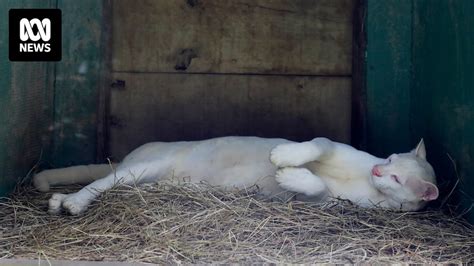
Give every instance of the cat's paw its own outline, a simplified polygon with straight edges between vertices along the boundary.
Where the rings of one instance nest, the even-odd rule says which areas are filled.
[[[280,186],[281,187],[287,190],[304,194],[308,196],[314,196],[322,194],[326,190],[326,186],[324,182],[317,176],[316,176],[307,169],[305,168],[294,168],[289,167],[278,170],[275,177]]]
[[[309,143],[290,143],[286,144],[281,144],[277,146],[271,151],[270,158],[271,162],[275,165],[279,167],[300,166],[304,164],[314,160],[317,152],[313,146]]]
[[[67,212],[73,215],[78,215],[86,210],[90,202],[88,199],[77,193],[69,194],[64,194],[56,193],[52,195],[49,201],[49,208],[48,212],[52,214],[56,214],[60,213],[63,207]]]
[[[61,210],[62,203],[63,201],[67,196],[68,195],[58,193],[54,193],[56,194],[53,194],[49,201],[49,207],[48,212],[52,214],[58,214]]]
[[[78,215],[85,211],[87,208],[90,202],[88,199],[77,193],[76,193],[68,195],[62,202],[62,207],[68,211],[71,215]]]

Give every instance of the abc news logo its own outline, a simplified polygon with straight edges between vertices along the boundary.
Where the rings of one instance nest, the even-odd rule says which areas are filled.
[[[9,57],[10,61],[61,61],[61,11],[58,9],[10,9],[9,14]]]
[[[24,18],[20,20],[20,37],[21,41],[26,42],[29,40],[36,42],[41,39],[44,43],[20,43],[20,52],[49,52],[51,51],[49,42],[47,43],[51,38],[51,21],[45,18],[41,21],[35,18],[31,20]],[[38,30],[37,34],[34,33],[33,28],[35,25]]]

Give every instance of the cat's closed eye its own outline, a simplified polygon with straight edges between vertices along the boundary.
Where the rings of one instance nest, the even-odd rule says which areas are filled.
[[[396,182],[400,184],[401,184],[398,176],[396,175],[391,175],[391,178]]]

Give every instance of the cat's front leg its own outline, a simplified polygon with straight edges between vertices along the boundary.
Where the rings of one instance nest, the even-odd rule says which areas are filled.
[[[63,194],[57,193],[53,194],[49,201],[49,208],[48,212],[52,214],[59,213],[63,208],[69,213],[73,215],[78,215],[85,211],[93,200],[100,195],[102,191],[98,190],[94,190],[86,187],[75,193],[67,194]],[[114,185],[113,183],[109,186],[111,187]],[[103,180],[106,181],[111,181],[109,180]]]
[[[53,194],[49,201],[49,208],[48,212],[52,214],[56,214],[60,212],[62,208],[66,209],[69,213],[73,215],[77,215],[81,213],[86,210],[88,206],[95,197],[93,194],[88,195],[84,195],[79,192],[68,194],[63,194],[57,193]]]
[[[317,196],[322,195],[327,192],[327,187],[323,180],[319,177],[315,175],[306,168],[299,168],[287,167],[281,169],[277,171],[275,178],[281,187],[289,191],[301,193],[307,196]]]
[[[300,166],[309,162],[315,161],[319,159],[325,155],[330,154],[333,149],[333,142],[326,138],[316,138],[311,141],[304,142],[300,143],[291,143],[281,144],[277,146],[271,151],[270,158],[271,162],[275,165],[279,167],[293,167]]]

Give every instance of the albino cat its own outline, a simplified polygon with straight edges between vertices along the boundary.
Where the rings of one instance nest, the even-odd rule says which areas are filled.
[[[34,185],[41,191],[48,191],[50,185],[80,183],[91,183],[74,194],[53,194],[49,202],[49,211],[56,214],[63,208],[73,215],[83,212],[98,195],[118,184],[127,184],[148,183],[166,179],[182,180],[185,176],[191,183],[204,181],[215,186],[243,188],[257,184],[263,193],[270,196],[286,196],[288,191],[295,192],[311,200],[323,201],[331,197],[346,199],[364,207],[378,206],[387,208],[413,211],[422,208],[426,202],[438,198],[438,190],[434,171],[426,159],[426,150],[422,139],[412,152],[400,154],[393,154],[387,159],[381,159],[342,143],[333,142],[325,138],[316,138],[311,141],[299,143],[281,139],[269,139],[254,137],[224,137],[200,141],[163,143],[159,142],[145,144],[132,152],[113,170],[110,165],[98,165],[78,166],[43,171],[34,177]]]

